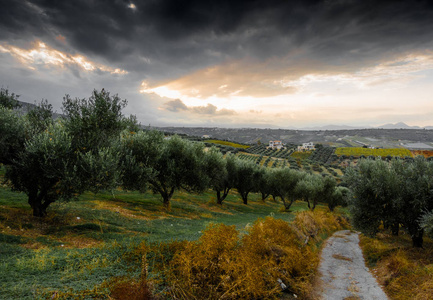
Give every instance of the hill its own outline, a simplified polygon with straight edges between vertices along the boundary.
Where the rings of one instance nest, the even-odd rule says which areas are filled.
[[[432,147],[433,135],[433,130],[421,129],[377,129],[379,128],[361,129],[329,130],[301,130],[279,129],[239,128],[195,127],[153,127],[162,131],[198,137],[207,136],[212,138],[239,142],[243,143],[256,144],[260,141],[265,144],[272,140],[280,140],[287,144],[293,144],[298,145],[304,143],[310,142],[327,144],[333,146],[356,146],[371,145],[376,147],[391,148],[395,148],[404,147],[404,144],[413,143],[426,143]]]

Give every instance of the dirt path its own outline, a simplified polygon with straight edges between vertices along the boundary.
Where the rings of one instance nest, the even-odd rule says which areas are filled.
[[[320,280],[316,293],[321,300],[345,300],[353,299],[384,300],[388,299],[366,266],[359,244],[359,235],[348,230],[335,232],[334,235],[328,239],[322,252],[320,266],[319,264]]]

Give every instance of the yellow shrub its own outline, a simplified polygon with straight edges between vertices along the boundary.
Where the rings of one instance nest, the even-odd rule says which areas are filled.
[[[269,217],[255,222],[245,235],[240,239],[234,226],[229,226],[222,224],[210,225],[199,240],[195,242],[185,242],[175,253],[168,251],[172,258],[166,268],[158,267],[165,282],[169,296],[174,299],[278,299],[282,290],[280,281],[287,285],[287,290],[297,294],[301,297],[306,298],[311,289],[311,284],[318,262],[318,255],[314,243],[305,243],[304,238],[299,229],[284,221]],[[319,232],[332,230],[341,226],[336,218],[322,212],[313,213],[309,212],[297,216],[299,226],[307,225]],[[166,258],[160,262],[169,262]]]
[[[301,232],[307,242],[310,237],[317,240],[319,235],[323,233],[329,233],[349,227],[349,224],[347,220],[341,217],[334,214],[321,211],[304,211],[297,213],[297,214],[295,219],[292,224]]]

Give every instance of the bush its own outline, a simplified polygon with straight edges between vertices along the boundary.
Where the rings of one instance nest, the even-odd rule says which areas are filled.
[[[222,224],[211,224],[198,241],[184,242],[180,248],[178,242],[173,246],[167,245],[161,248],[166,253],[162,256],[156,253],[155,258],[166,256],[159,260],[162,264],[155,269],[158,277],[156,281],[162,285],[164,296],[176,299],[279,299],[282,291],[279,281],[283,282],[286,286],[286,290],[306,298],[311,290],[313,276],[317,267],[319,259],[316,243],[324,237],[323,233],[330,233],[347,225],[345,220],[324,212],[304,212],[297,214],[293,225],[282,220],[270,218],[260,219],[250,228],[247,234],[240,238],[234,226],[229,226]],[[309,240],[312,232],[316,233],[314,239]]]

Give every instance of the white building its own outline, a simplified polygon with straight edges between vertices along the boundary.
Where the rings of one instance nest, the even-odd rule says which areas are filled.
[[[282,141],[269,141],[269,148],[273,149],[277,149],[279,150],[283,148],[283,144]]]
[[[315,150],[314,144],[311,142],[307,143],[303,143],[302,146],[298,146],[297,152],[298,151],[308,151]]]

